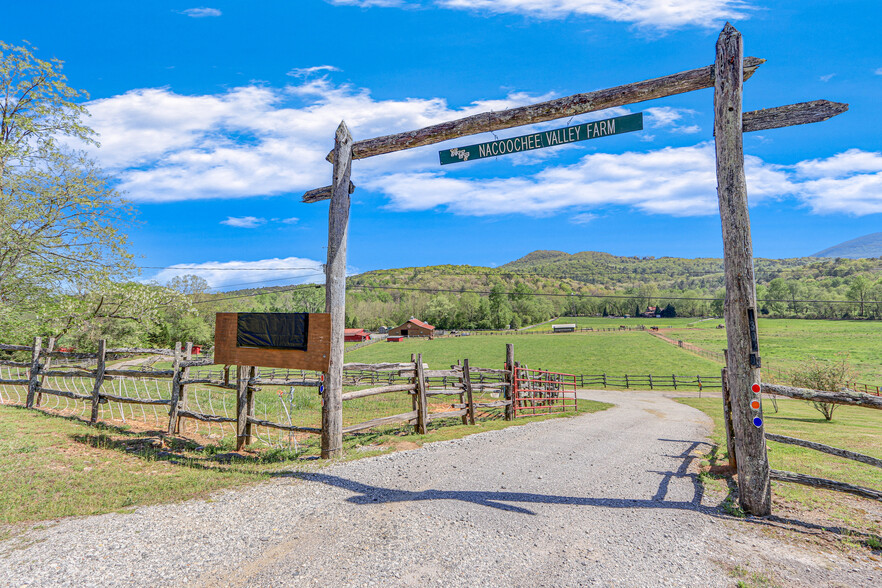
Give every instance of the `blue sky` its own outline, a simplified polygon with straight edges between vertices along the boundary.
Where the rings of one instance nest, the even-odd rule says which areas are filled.
[[[144,276],[165,281],[182,270],[157,270],[152,267],[187,266],[221,290],[259,282],[274,286],[317,279],[327,243],[327,203],[300,204],[301,192],[330,183],[331,167],[322,159],[332,146],[334,129],[345,118],[357,141],[465,116],[671,74],[713,63],[715,37],[728,19],[745,35],[745,53],[768,60],[745,85],[745,111],[822,98],[850,103],[850,111],[825,123],[745,134],[755,256],[798,257],[882,228],[882,121],[882,46],[872,25],[882,17],[879,1],[830,1],[772,2],[729,0],[298,0],[212,1],[202,4],[153,0],[139,3],[112,1],[14,3],[4,8],[0,40],[34,43],[40,57],[63,59],[70,85],[89,91],[90,125],[100,133],[101,148],[93,153],[137,205],[141,222],[128,230]],[[352,271],[438,264],[500,265],[538,249],[606,251],[617,255],[719,257],[722,251],[713,162],[711,89],[540,125],[496,131],[499,138],[634,112],[645,112],[645,130],[571,145],[441,167],[437,150],[493,140],[492,133],[355,162],[348,259]],[[207,271],[208,266],[239,270]]]

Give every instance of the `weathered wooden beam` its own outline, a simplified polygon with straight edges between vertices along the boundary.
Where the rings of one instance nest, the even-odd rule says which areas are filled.
[[[90,394],[81,394],[67,391],[63,391],[42,387],[39,390],[41,394],[46,394],[60,396],[76,400],[92,401],[94,397]],[[98,403],[101,404],[107,403],[107,400],[100,398],[99,399]]]
[[[667,76],[591,92],[577,94],[540,103],[494,112],[483,113],[410,131],[359,141],[352,145],[353,159],[359,159],[436,143],[460,137],[580,115],[587,113],[713,87],[715,77],[714,66],[712,65]],[[765,60],[753,57],[743,59],[744,80],[748,79]],[[328,162],[333,158],[333,150],[327,157]]]
[[[342,394],[343,386],[346,279],[346,267],[350,198],[349,190],[352,161],[352,136],[344,120],[336,129],[332,177],[332,192],[329,209],[327,260],[325,265],[326,281],[326,311],[331,316],[330,348],[328,368],[323,394],[322,417],[321,456],[324,460],[342,457],[342,438],[343,434],[342,419]]]
[[[770,475],[771,479],[784,482],[796,483],[809,486],[837,491],[877,500],[882,501],[882,491],[865,488],[841,482],[780,470],[770,470]]]
[[[505,373],[504,377],[507,385],[505,389],[505,397],[508,403],[505,409],[505,420],[510,421],[514,419],[514,404],[513,399],[515,379],[515,370],[514,351],[513,344],[506,344],[505,367]]]
[[[30,380],[26,379],[0,379],[0,384],[5,385],[25,385],[25,386],[29,384]]]
[[[24,362],[0,359],[0,366],[27,368],[32,365],[28,362]]]
[[[248,421],[250,424],[255,425],[279,429],[289,431],[321,434],[321,428],[296,426],[292,425],[286,425],[270,421],[262,420],[249,416]]]
[[[190,378],[186,379],[180,379],[180,385],[182,386],[196,384],[202,384],[225,389],[237,390],[238,386],[234,384],[227,384],[222,380],[218,380],[206,378]]]
[[[116,376],[136,378],[163,379],[172,378],[174,375],[174,370],[167,370],[145,371],[135,370],[113,369],[106,369],[104,374],[111,376]]]
[[[460,378],[462,374],[462,371],[453,369],[447,370],[431,370],[427,369],[423,371],[427,378],[439,378],[443,377]]]
[[[475,417],[475,410],[473,396],[473,390],[470,378],[469,360],[467,358],[463,360],[462,381],[466,396],[467,410],[469,424],[474,425],[476,424]]]
[[[141,399],[121,396],[104,393],[101,393],[100,398],[122,403],[148,405],[168,405],[172,402],[167,399]]]
[[[141,354],[160,355],[174,357],[174,350],[153,348],[113,348],[107,350],[106,353],[111,355],[130,354]]]
[[[418,417],[418,410],[408,412],[390,416],[378,418],[354,425],[348,426],[343,429],[344,434],[347,434],[383,425],[390,424],[397,422],[405,422],[410,423],[416,421]]]
[[[93,379],[97,376],[95,371],[75,371],[53,370],[41,371],[41,376],[46,377],[76,378],[91,378]]]
[[[177,342],[175,346],[173,358],[173,377],[171,387],[171,398],[169,404],[169,419],[167,429],[168,435],[173,435],[178,421],[178,412],[180,408],[179,404],[182,386],[181,381],[183,377],[183,369],[180,364],[187,359],[182,352],[182,342]]]
[[[90,419],[90,423],[96,423],[98,418],[99,406],[101,403],[101,388],[104,381],[106,365],[106,340],[102,339],[99,342],[97,357],[97,364],[95,372],[95,381],[92,392],[92,403]]]
[[[780,385],[763,383],[760,388],[763,393],[783,396],[808,401],[857,406],[878,409],[882,409],[882,397],[873,396],[866,394],[851,391],[847,392],[837,392],[823,391]]]
[[[849,104],[833,102],[826,100],[816,100],[772,108],[753,111],[743,113],[742,122],[742,132],[748,132],[821,122],[848,111]]]
[[[346,363],[342,365],[344,371],[391,371],[414,370],[416,364],[412,363],[381,363],[377,364],[355,363]]]
[[[409,384],[402,384],[390,385],[355,391],[346,393],[342,395],[341,400],[344,401],[376,395],[384,394],[393,392],[412,391],[416,389],[416,385],[408,383]]]
[[[757,516],[765,516],[771,513],[771,501],[768,460],[761,419],[755,427],[754,416],[762,418],[762,410],[755,412],[751,409],[752,385],[760,382],[758,342],[756,336],[756,296],[751,235],[744,165],[742,126],[743,52],[742,35],[728,22],[719,36],[716,46],[714,86],[714,128],[718,196],[722,228],[726,294],[725,309],[728,349],[727,371],[737,458],[738,484],[740,505],[745,511]]]
[[[34,348],[30,346],[16,345],[0,344],[0,351],[30,351]]]
[[[882,459],[875,458],[870,456],[814,442],[799,439],[791,437],[766,433],[766,439],[780,443],[804,447],[836,456],[860,462],[882,468]]]
[[[241,450],[247,442],[247,436],[248,398],[248,381],[251,374],[251,370],[250,366],[238,366],[237,373],[237,401],[236,434],[236,451]]]
[[[215,365],[213,358],[205,358],[203,359],[199,359],[181,362],[181,367],[184,368],[188,367],[207,366]]]
[[[42,345],[42,337],[35,337],[33,347],[30,349],[32,353],[31,362],[29,372],[29,377],[28,392],[26,398],[26,408],[33,408],[38,388],[40,387],[40,381],[39,374],[43,367],[40,362],[40,353]]]
[[[474,403],[474,408],[493,408],[506,407],[511,405],[513,403],[509,400],[501,400],[497,401],[484,403]],[[454,408],[468,408],[468,406],[464,403],[450,405]]]
[[[202,421],[205,422],[228,422],[235,423],[237,419],[235,418],[204,414],[188,410],[178,410],[178,417],[184,417]]]
[[[325,186],[323,187],[311,190],[303,194],[302,199],[302,203],[312,203],[330,199],[332,192],[332,186]],[[350,180],[349,189],[349,194],[353,194],[356,187]]]
[[[417,402],[418,417],[417,422],[417,432],[424,436],[427,432],[427,425],[429,421],[428,414],[427,391],[427,386],[421,354],[417,354],[416,368]]]

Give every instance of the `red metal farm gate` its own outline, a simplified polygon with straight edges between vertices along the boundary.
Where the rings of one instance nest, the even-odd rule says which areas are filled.
[[[515,366],[513,394],[513,410],[515,418],[550,414],[578,410],[576,398],[576,376],[572,374],[567,374]]]

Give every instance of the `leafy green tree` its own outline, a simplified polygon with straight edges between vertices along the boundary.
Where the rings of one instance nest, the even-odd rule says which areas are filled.
[[[872,282],[862,275],[854,275],[849,282],[849,287],[846,296],[849,300],[857,301],[859,305],[859,312],[860,316],[865,316],[865,302],[869,299],[873,286]]]
[[[45,301],[66,292],[77,294],[106,283],[111,276],[124,279],[134,274],[125,234],[120,230],[132,220],[132,210],[113,186],[112,182],[84,152],[72,149],[64,143],[95,144],[93,131],[81,122],[87,113],[77,99],[87,97],[85,93],[68,87],[59,60],[44,61],[37,58],[28,46],[14,46],[0,41],[0,306],[6,307],[0,317],[44,312]]]

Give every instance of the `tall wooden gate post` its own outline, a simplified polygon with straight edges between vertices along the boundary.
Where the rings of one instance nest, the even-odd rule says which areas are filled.
[[[771,514],[769,470],[762,420],[755,426],[754,417],[762,418],[762,412],[751,410],[752,386],[760,383],[760,364],[756,330],[756,297],[751,236],[744,169],[742,126],[743,44],[742,35],[728,22],[720,35],[716,45],[714,109],[714,127],[719,206],[721,216],[726,284],[725,317],[728,347],[727,372],[736,445],[739,498],[744,511],[759,516]]]
[[[350,182],[353,138],[344,120],[336,129],[333,163],[333,175],[332,192],[329,209],[329,227],[326,272],[326,310],[331,316],[331,340],[329,366],[324,385],[322,415],[321,457],[325,459],[342,457],[342,403],[346,278],[346,260],[348,225],[350,201]]]

